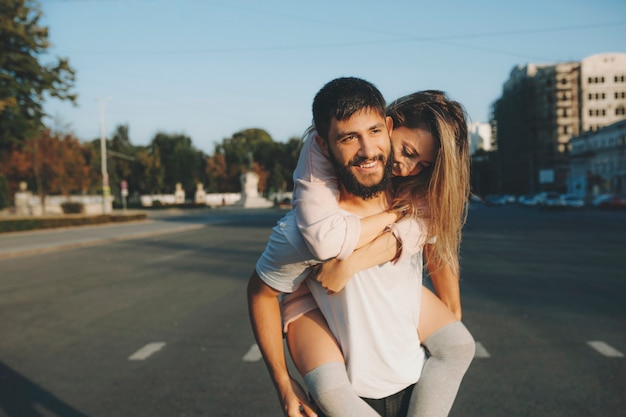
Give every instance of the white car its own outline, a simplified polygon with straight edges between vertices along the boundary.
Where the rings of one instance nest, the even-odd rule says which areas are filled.
[[[544,198],[541,203],[541,207],[553,209],[566,208],[566,204],[565,200],[564,195],[558,193],[552,192],[548,192]]]
[[[563,196],[563,197],[566,207],[571,208],[582,208],[586,205],[583,199],[576,195],[568,194]]]

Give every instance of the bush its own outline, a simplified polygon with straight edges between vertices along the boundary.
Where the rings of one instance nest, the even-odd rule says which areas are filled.
[[[61,204],[61,208],[62,208],[64,214],[76,214],[83,213],[84,209],[84,207],[83,203],[77,202],[65,202]]]
[[[9,197],[8,181],[4,175],[0,175],[0,210],[7,208],[9,205],[10,200]]]

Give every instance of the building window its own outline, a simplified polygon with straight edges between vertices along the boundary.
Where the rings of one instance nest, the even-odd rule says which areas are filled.
[[[626,108],[622,107],[619,107],[615,109],[615,115],[626,115]]]
[[[568,126],[563,126],[563,132],[564,134],[568,134]]]

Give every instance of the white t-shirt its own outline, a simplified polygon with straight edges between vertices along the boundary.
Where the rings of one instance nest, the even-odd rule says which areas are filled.
[[[351,279],[343,290],[338,293],[331,295],[315,281],[307,280],[310,289],[331,330],[341,346],[352,386],[357,395],[368,398],[383,398],[398,392],[419,380],[425,358],[425,352],[421,346],[417,331],[419,320],[422,280],[422,252],[407,259],[394,263],[389,262],[358,273]]]
[[[368,398],[383,398],[395,393],[418,381],[425,357],[417,333],[419,318],[422,282],[422,252],[415,245],[413,254],[403,256],[395,263],[388,262],[356,274],[341,292],[331,296],[315,281],[307,280],[313,295],[343,351],[350,380],[357,395]],[[256,269],[261,279],[274,289],[287,293],[293,292],[309,274],[307,267],[316,263],[296,225],[295,215],[293,211],[286,214],[275,226],[264,252],[257,262]],[[421,223],[413,221],[410,231],[419,246],[423,247],[427,229]]]
[[[262,280],[271,287],[278,291],[285,293],[291,293],[297,289],[310,272],[307,268],[320,262],[315,260],[296,224],[295,211],[291,210],[284,217],[279,220],[272,230],[269,240],[264,251],[257,261],[256,270]]]

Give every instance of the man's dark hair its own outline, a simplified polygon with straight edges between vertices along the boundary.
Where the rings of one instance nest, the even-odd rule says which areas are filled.
[[[386,111],[386,103],[380,91],[371,83],[362,79],[353,77],[341,77],[333,80],[324,85],[314,98],[312,109],[313,113],[313,123],[318,134],[327,141],[330,128],[330,121],[334,118],[338,120],[344,120],[349,118],[356,113],[365,109],[370,109],[378,112],[381,116],[385,117]]]

